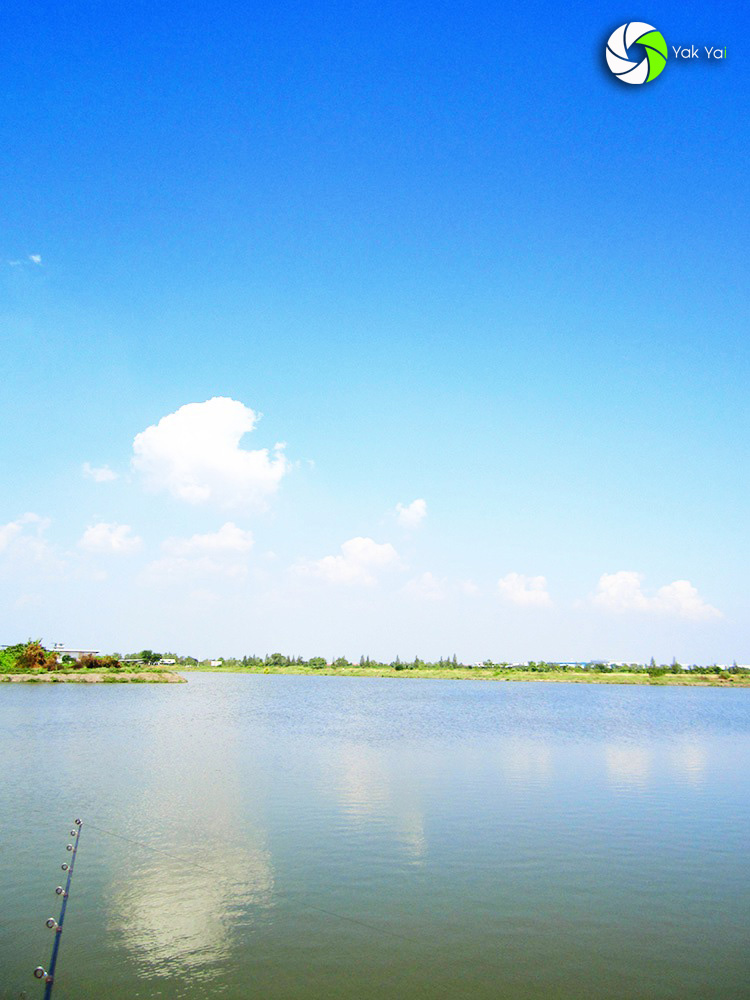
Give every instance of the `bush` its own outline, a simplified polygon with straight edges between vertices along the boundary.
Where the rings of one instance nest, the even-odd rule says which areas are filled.
[[[18,654],[15,661],[15,668],[19,670],[43,670],[50,671],[59,669],[60,665],[55,654],[44,649],[39,641],[28,641]]]
[[[84,654],[78,662],[77,667],[89,669],[119,669],[121,666],[121,662],[112,656],[97,657],[91,654]]]

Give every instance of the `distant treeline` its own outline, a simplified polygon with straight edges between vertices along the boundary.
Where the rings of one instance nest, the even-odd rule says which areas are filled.
[[[529,661],[525,663],[487,660],[480,663],[466,663],[459,661],[456,655],[431,661],[416,657],[412,660],[402,660],[398,657],[391,661],[379,661],[362,655],[357,662],[341,657],[330,659],[320,656],[309,658],[273,653],[264,656],[246,655],[240,658],[234,657],[221,658],[220,665],[227,669],[278,669],[299,667],[314,669],[354,669],[358,667],[376,670],[413,671],[424,670],[517,670],[542,673],[560,673],[584,670],[603,673],[646,673],[652,676],[695,672],[722,674],[750,674],[750,668],[736,665],[683,665],[675,661],[668,664],[657,664],[653,658],[648,664],[593,661],[585,663],[561,663],[546,661]],[[208,666],[212,661],[165,652],[162,657],[176,660],[176,666]]]

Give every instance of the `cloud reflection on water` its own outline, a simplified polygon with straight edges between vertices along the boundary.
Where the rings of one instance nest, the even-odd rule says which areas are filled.
[[[551,774],[552,755],[549,745],[539,740],[522,739],[504,740],[501,753],[503,773],[512,784],[520,784],[525,788],[546,782]]]
[[[131,804],[132,815],[140,817],[155,853],[140,847],[127,848],[112,888],[111,929],[146,975],[189,977],[191,981],[212,979],[214,966],[228,960],[236,943],[235,929],[257,923],[274,901],[274,869],[268,845],[268,833],[251,794],[260,786],[260,776],[242,759],[243,728],[237,716],[228,710],[224,696],[214,710],[221,719],[221,739],[217,739],[214,724],[196,730],[179,707],[171,712],[155,712],[146,720],[152,731],[142,724],[141,737],[130,761],[139,781],[137,799]],[[190,734],[190,750],[186,753],[186,733]],[[249,797],[253,811],[252,819],[247,815]]]
[[[686,742],[677,746],[671,751],[670,758],[673,765],[683,779],[691,785],[696,786],[702,785],[706,779],[707,761],[707,755],[705,747],[695,742]]]
[[[421,860],[427,851],[424,817],[417,774],[409,769],[397,768],[380,753],[366,746],[349,744],[337,759],[338,776],[335,785],[340,806],[352,825],[359,827],[375,823],[388,825],[396,831],[399,843],[414,861]]]
[[[605,760],[610,779],[617,786],[643,787],[647,785],[651,771],[651,754],[644,748],[633,745],[610,745],[605,746]]]
[[[127,880],[115,894],[112,904],[111,930],[119,935],[127,948],[139,962],[147,965],[150,973],[160,975],[192,972],[227,958],[231,948],[233,926],[240,918],[245,925],[258,907],[268,908],[272,902],[274,880],[270,857],[267,851],[259,848],[226,849],[224,845],[213,852],[204,852],[201,857],[215,857],[216,871],[160,857],[147,865],[129,870]]]

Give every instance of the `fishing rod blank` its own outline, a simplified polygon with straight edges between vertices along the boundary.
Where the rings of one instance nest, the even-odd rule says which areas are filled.
[[[81,819],[75,819],[75,828],[69,832],[74,842],[67,844],[67,851],[72,853],[70,863],[63,863],[61,867],[63,871],[67,873],[67,881],[65,887],[56,886],[55,893],[63,898],[59,918],[57,922],[52,916],[46,920],[46,926],[55,932],[49,971],[40,966],[34,970],[33,975],[38,979],[44,979],[46,984],[44,1000],[50,1000],[52,993],[53,984],[65,914],[73,873],[76,855],[80,839],[82,824]]]

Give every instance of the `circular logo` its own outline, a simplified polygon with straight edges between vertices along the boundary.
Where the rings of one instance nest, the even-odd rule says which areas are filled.
[[[614,75],[625,83],[640,84],[651,81],[661,73],[665,66],[668,56],[667,44],[662,34],[652,26],[643,22],[629,22],[615,30],[609,37],[606,48],[607,64]],[[630,51],[633,45],[643,46],[641,49]]]

